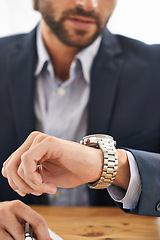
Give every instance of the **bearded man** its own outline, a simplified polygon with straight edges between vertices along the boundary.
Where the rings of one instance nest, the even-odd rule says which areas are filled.
[[[40,204],[82,206],[92,205],[101,206],[114,204],[112,198],[127,212],[149,215],[159,216],[159,200],[156,188],[152,188],[155,183],[158,188],[160,184],[158,178],[160,170],[159,163],[160,140],[159,135],[160,116],[158,104],[160,84],[159,78],[160,74],[159,64],[160,60],[160,46],[148,46],[138,41],[110,33],[106,25],[116,5],[117,0],[34,0],[34,6],[42,15],[41,21],[31,33],[7,37],[0,39],[0,110],[1,114],[0,123],[0,149],[1,155],[0,159],[1,167],[5,159],[23,143],[26,138],[32,131],[37,130],[49,135],[63,139],[78,142],[87,134],[105,134],[113,136],[117,143],[119,163],[123,165],[123,158],[128,169],[126,183],[122,186],[114,183],[109,187],[110,197],[106,189],[101,189],[92,190],[88,189],[86,184],[77,184],[76,189],[66,183],[66,189],[61,183],[55,196],[51,190],[39,197],[43,193],[30,188],[23,192],[22,179],[13,174],[11,177],[4,172],[4,176],[8,178],[9,183],[16,193],[9,186],[6,179],[1,176],[0,181],[0,186],[3,191],[0,196],[1,203],[0,211],[6,214],[1,214],[0,223],[0,233],[1,239],[22,239],[24,232],[21,223],[26,220],[31,224],[38,239],[49,239],[47,228],[42,218],[25,204]],[[89,179],[95,181],[99,174]],[[3,216],[7,216],[8,221],[3,220]],[[42,228],[37,227],[42,223]],[[33,194],[25,196],[26,193]],[[151,188],[153,192],[150,196]],[[14,168],[17,173],[18,169]]]

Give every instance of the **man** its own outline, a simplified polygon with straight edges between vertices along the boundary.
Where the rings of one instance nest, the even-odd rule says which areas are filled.
[[[41,0],[35,1],[35,5],[42,14],[41,24],[29,34],[9,37],[0,40],[0,95],[1,109],[0,128],[1,136],[0,140],[1,160],[1,167],[4,160],[23,143],[27,136],[34,130],[38,130],[50,135],[78,142],[87,134],[100,133],[112,135],[117,142],[117,147],[130,148],[159,153],[159,127],[160,117],[158,109],[160,76],[159,64],[160,58],[160,46],[149,46],[121,36],[114,36],[105,28],[106,24],[116,5],[116,0]],[[5,178],[1,177],[0,182],[3,192],[0,197],[1,201],[20,199],[25,203],[32,204],[49,203],[65,205],[65,203],[76,205],[76,201],[80,199],[80,205],[111,205],[111,199],[107,195],[107,190],[88,190],[85,185],[80,186],[75,194],[76,189],[58,190],[57,198],[51,195],[42,197],[28,195],[23,198],[10,189]],[[21,202],[13,201],[1,203],[1,216],[5,215],[13,223],[8,225],[2,216],[0,224],[0,233],[3,239],[9,239],[9,233],[16,239],[22,238],[23,230],[21,226],[22,221],[30,221],[39,239],[44,239],[47,230],[44,226],[44,220],[33,211],[27,211],[28,207]],[[135,156],[142,179],[142,185],[147,187],[149,174],[154,178],[153,170],[158,171],[159,155],[143,152],[131,151]],[[157,194],[149,195],[149,200],[152,207],[148,209],[148,203],[144,204],[145,194],[141,196],[142,204],[139,200],[139,208],[135,208],[140,214],[157,215],[156,204],[159,200]],[[40,221],[45,230],[39,233],[38,226]],[[144,178],[141,169],[141,164],[146,164],[146,171],[144,167]],[[153,186],[156,181],[149,181]],[[73,195],[79,197],[65,197]],[[146,193],[145,188],[141,193]],[[122,204],[125,193],[123,193]],[[133,157],[132,153],[129,158]],[[10,226],[14,226],[14,230]]]

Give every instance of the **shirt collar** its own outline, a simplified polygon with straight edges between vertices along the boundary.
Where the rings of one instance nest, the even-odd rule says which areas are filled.
[[[102,38],[102,36],[99,36],[93,43],[86,48],[79,52],[76,57],[77,58],[80,60],[82,67],[83,74],[85,79],[89,84],[90,80],[90,75],[91,69],[94,59],[98,52]]]
[[[37,28],[37,37],[36,41],[37,45],[37,51],[38,59],[36,68],[35,73],[36,78],[41,72],[45,64],[49,62],[50,60],[50,58],[44,43],[42,37],[41,32],[41,28],[40,23]]]
[[[102,38],[102,36],[99,36],[92,44],[85,48],[76,55],[75,59],[72,63],[70,71],[70,75],[72,70],[73,72],[73,66],[75,66],[75,63],[76,59],[79,59],[81,63],[82,67],[83,74],[86,81],[88,84],[90,81],[90,75],[91,69],[93,62],[94,59],[97,54]],[[37,28],[37,48],[38,60],[35,72],[35,76],[37,77],[41,72],[46,64],[48,62],[50,66],[50,58],[44,43],[42,38],[41,31],[41,25],[39,24]]]

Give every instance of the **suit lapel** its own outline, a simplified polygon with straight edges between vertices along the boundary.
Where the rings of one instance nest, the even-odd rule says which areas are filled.
[[[34,111],[33,107],[34,95],[34,74],[36,58],[35,42],[36,36],[35,38],[36,32],[35,30],[30,33],[19,38],[18,39],[19,42],[16,43],[9,54],[9,67],[10,65],[9,74],[10,72],[9,81],[9,92],[11,99],[11,101],[16,128],[19,141],[20,145],[32,130],[34,130]]]
[[[122,51],[119,45],[115,36],[111,34],[107,29],[104,34],[100,48],[98,53],[95,59],[92,67],[91,76],[91,89],[89,107],[88,131],[88,134],[97,133],[105,133],[109,134],[110,126],[111,124],[112,114],[114,110],[114,105],[117,91],[120,78],[120,74],[123,66],[124,61],[122,55]]]

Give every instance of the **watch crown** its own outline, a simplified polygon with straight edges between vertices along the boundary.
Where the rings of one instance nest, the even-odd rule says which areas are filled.
[[[90,143],[90,141],[87,137],[85,140],[84,138],[84,143],[85,145]]]
[[[96,137],[88,137],[83,140],[83,144],[91,147],[97,147],[98,146],[98,142]]]

